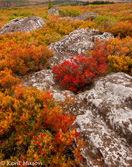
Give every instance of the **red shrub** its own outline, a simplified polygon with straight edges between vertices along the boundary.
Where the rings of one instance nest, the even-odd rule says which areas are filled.
[[[93,79],[98,76],[102,74],[103,72],[107,70],[106,62],[106,58],[100,55],[101,54],[91,57],[87,57],[82,55],[78,55],[77,53],[77,56],[71,58],[71,61],[68,60],[64,62],[63,63],[53,67],[53,71],[57,80],[59,80],[60,85],[61,85],[68,89],[74,91],[72,92],[77,92],[78,90],[83,88],[87,86],[88,84],[92,83]]]

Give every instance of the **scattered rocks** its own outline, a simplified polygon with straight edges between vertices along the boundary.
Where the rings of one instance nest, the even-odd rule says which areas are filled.
[[[8,23],[3,26],[0,30],[0,35],[7,33],[20,32],[20,31],[25,32],[30,32],[38,28],[39,29],[41,29],[46,23],[39,17],[33,16],[35,17],[33,17],[17,18],[12,20]]]
[[[59,15],[59,8],[54,7],[50,8],[50,10],[48,11],[48,15],[52,14],[57,15]]]
[[[87,12],[89,13],[85,13],[75,17],[72,17],[73,20],[86,20],[91,19],[92,20],[96,18],[97,16],[98,18],[98,14],[93,12]]]

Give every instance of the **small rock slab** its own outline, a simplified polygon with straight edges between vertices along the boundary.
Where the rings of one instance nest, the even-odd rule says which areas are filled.
[[[41,27],[47,24],[39,17],[35,16],[33,17],[17,18],[12,20],[3,26],[0,30],[0,35],[7,33],[19,32],[23,31],[21,32],[29,32],[33,31],[38,28],[39,29],[43,28]]]
[[[52,14],[57,15],[59,15],[59,8],[54,7],[50,8],[50,10],[48,11],[48,15]]]
[[[85,20],[92,19],[92,20],[96,18],[97,16],[98,18],[98,14],[93,12],[87,12],[89,13],[85,13],[75,17],[72,17],[72,20]]]

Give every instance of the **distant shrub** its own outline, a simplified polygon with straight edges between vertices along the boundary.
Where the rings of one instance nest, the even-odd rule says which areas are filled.
[[[65,16],[73,17],[77,16],[81,14],[79,10],[77,10],[73,9],[67,8],[63,10],[60,9],[59,12],[62,17],[67,17]]]
[[[111,34],[112,32],[114,36],[118,36],[118,35],[122,38],[124,38],[128,36],[132,37],[132,24],[128,21],[121,21],[119,22],[114,26],[108,29],[109,32],[110,30]]]
[[[52,8],[53,6],[51,0],[49,0],[48,9]]]
[[[92,21],[86,21],[74,20],[74,21],[70,19],[66,18],[59,18],[56,16],[50,16],[47,22],[47,26],[49,27],[59,34],[61,34],[63,36],[68,34],[78,28],[94,28],[96,27],[94,22]]]
[[[9,13],[8,14],[8,18],[5,20],[11,20],[19,17],[23,18],[24,17],[29,17],[34,16],[36,15],[32,12],[28,11],[20,11],[17,10],[13,11]]]
[[[4,35],[1,35],[0,38],[0,43],[10,42],[22,44],[26,42],[27,43],[30,45],[33,45],[38,46],[42,45],[46,46],[53,42],[55,42],[61,39],[63,37],[58,33],[54,31],[56,30],[49,28],[51,27],[46,26],[44,27],[40,30],[36,29],[36,30],[29,33],[17,32],[16,32],[12,34],[8,34],[8,33]]]
[[[115,17],[110,17],[105,15],[101,16],[103,15],[99,15],[96,19],[95,17],[95,22],[98,28],[102,28],[102,30],[106,30],[108,27],[112,27],[116,25],[117,21]]]
[[[53,67],[54,76],[59,82],[59,84],[72,91],[75,92],[79,91],[81,88],[82,90],[85,88],[90,84],[91,84],[94,78],[101,75],[101,74],[107,70],[106,59],[107,58],[103,57],[99,52],[97,55],[93,55],[93,57],[88,57],[81,55],[77,55],[76,57],[72,57],[70,62],[68,60],[64,62],[63,63]]]

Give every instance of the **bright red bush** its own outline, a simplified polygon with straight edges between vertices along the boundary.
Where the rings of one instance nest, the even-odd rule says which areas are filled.
[[[70,62],[69,60],[68,60],[64,62],[63,63],[53,67],[54,77],[59,81],[60,85],[64,86],[65,88],[70,90],[74,92],[76,92],[80,89],[81,89],[85,88],[88,84],[92,83],[93,79],[98,76],[100,75],[107,70],[106,59],[106,58],[99,54],[97,55],[93,55],[92,57],[88,57],[81,55],[77,55],[76,57],[72,57]]]

